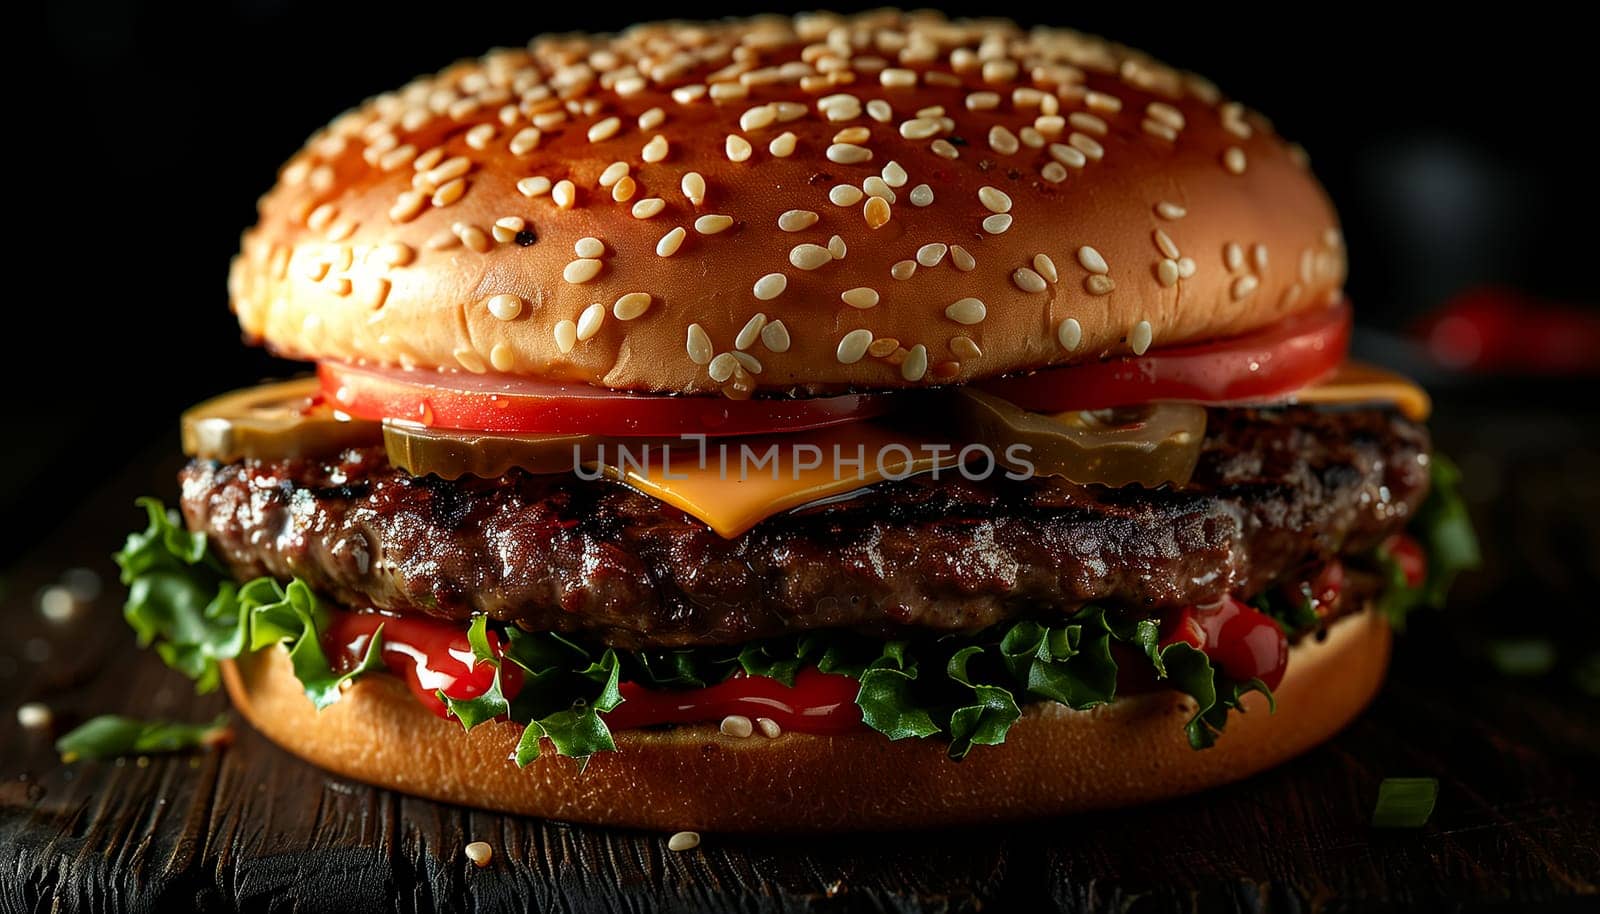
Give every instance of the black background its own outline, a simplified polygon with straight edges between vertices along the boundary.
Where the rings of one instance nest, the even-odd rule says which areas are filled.
[[[0,507],[10,518],[48,517],[93,492],[99,477],[165,439],[176,445],[175,413],[200,398],[286,368],[240,343],[224,292],[228,260],[278,167],[314,129],[364,98],[462,57],[546,31],[618,28],[647,17],[724,15],[749,7],[712,3],[672,6],[519,3],[341,4],[258,0],[198,5],[80,0],[49,5],[37,27],[13,33],[20,51],[46,55],[30,79],[14,86],[20,118],[10,126],[11,183],[14,275],[32,278],[11,299],[11,420],[0,473]],[[1469,286],[1501,282],[1560,300],[1593,301],[1596,198],[1589,108],[1581,99],[1592,80],[1590,34],[1576,23],[1522,9],[1515,16],[1421,15],[1390,7],[1076,4],[1021,17],[1105,34],[1212,77],[1226,92],[1271,115],[1284,135],[1303,142],[1345,219],[1352,266],[1349,288],[1367,327],[1394,330]],[[0,556],[15,556],[31,535],[24,524],[6,522]],[[1369,333],[1361,345],[1405,360],[1406,352]],[[951,6],[954,12],[994,12],[976,4]]]

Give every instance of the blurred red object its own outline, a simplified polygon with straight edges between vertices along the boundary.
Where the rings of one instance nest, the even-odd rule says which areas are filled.
[[[1483,288],[1461,294],[1415,326],[1413,334],[1423,341],[1434,361],[1448,368],[1486,373],[1556,375],[1600,375],[1600,312],[1574,306],[1550,303],[1516,291],[1498,288]]]

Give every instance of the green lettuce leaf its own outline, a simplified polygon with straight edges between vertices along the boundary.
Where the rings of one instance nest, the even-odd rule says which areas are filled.
[[[208,724],[190,724],[168,721],[149,721],[116,715],[103,715],[89,720],[57,740],[55,746],[63,761],[68,763],[82,759],[109,759],[124,756],[179,752],[213,744],[223,738],[227,731],[227,717],[223,714]]]
[[[1410,587],[1399,565],[1381,548],[1377,556],[1380,568],[1386,576],[1388,585],[1379,601],[1379,608],[1397,631],[1403,631],[1408,613],[1419,607],[1442,608],[1451,585],[1461,571],[1475,569],[1481,564],[1480,549],[1460,490],[1460,472],[1443,454],[1433,453],[1430,464],[1431,489],[1408,529],[1421,542],[1427,558],[1427,577],[1418,587]]]

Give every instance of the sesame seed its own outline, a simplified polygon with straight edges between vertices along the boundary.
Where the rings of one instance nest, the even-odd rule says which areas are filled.
[[[981,357],[982,353],[981,349],[976,342],[969,337],[963,335],[954,337],[949,341],[949,347],[952,353],[964,360],[975,360]]]
[[[1192,258],[1186,257],[1182,257],[1177,262],[1180,278],[1188,278],[1193,276],[1197,269],[1196,263]]]
[[[1109,272],[1109,267],[1103,256],[1092,246],[1084,245],[1077,250],[1077,257],[1083,268],[1094,274],[1105,274]]]
[[[507,343],[497,343],[490,351],[490,363],[497,371],[509,371],[515,367],[515,353]],[[556,338],[559,347],[562,337],[558,325]],[[573,326],[573,335],[575,340],[575,326]]]
[[[1063,165],[1059,162],[1055,161],[1050,161],[1040,168],[1040,176],[1051,183],[1059,183],[1068,177],[1068,173]]]
[[[535,198],[551,191],[552,183],[548,177],[534,176],[520,179],[516,186],[520,193],[529,198]]]
[[[665,159],[669,152],[669,145],[667,140],[662,136],[658,134],[645,144],[641,151],[641,159],[647,163],[656,163]]]
[[[595,302],[586,307],[579,317],[576,324],[577,340],[582,341],[587,341],[596,335],[602,327],[606,313],[605,305]]]
[[[471,169],[471,160],[463,156],[455,156],[444,161],[426,172],[427,180],[435,186],[441,185],[458,177],[464,176]]]
[[[464,137],[465,141],[469,147],[480,151],[486,149],[489,143],[495,137],[496,129],[492,124],[482,123],[468,130]]]
[[[639,292],[632,292],[623,295],[617,299],[612,308],[612,313],[618,320],[627,321],[638,318],[648,310],[653,302],[653,298],[649,293]]]
[[[928,354],[925,345],[917,344],[910,349],[900,367],[902,376],[905,380],[914,382],[919,381],[926,375],[928,367]]]
[[[893,119],[893,111],[889,103],[882,99],[873,99],[867,103],[866,108],[868,115],[874,120],[881,123],[887,123]]]
[[[1141,128],[1145,133],[1174,144],[1178,138],[1178,131],[1166,124],[1146,117],[1141,123]]]
[[[749,88],[741,83],[731,82],[716,82],[709,87],[709,97],[716,102],[731,101],[747,97]]]
[[[791,340],[788,330],[781,320],[771,322],[764,325],[760,332],[761,341],[766,348],[775,353],[787,352],[791,345]]]
[[[667,845],[669,850],[679,852],[691,850],[699,846],[701,839],[697,832],[689,831],[680,831],[669,837]]]
[[[396,202],[390,209],[388,214],[392,222],[401,223],[407,222],[414,218],[421,210],[426,201],[426,197],[418,191],[404,191],[398,195]]]
[[[598,180],[599,187],[610,188],[629,174],[630,167],[626,162],[618,161],[608,166],[601,174]]]
[[[852,206],[859,202],[865,194],[861,189],[854,186],[841,184],[830,189],[829,194],[830,202],[842,207]]]
[[[663,199],[656,197],[642,198],[633,204],[631,211],[633,217],[637,219],[650,219],[663,211],[666,205]]]
[[[1180,273],[1177,261],[1168,257],[1158,262],[1156,266],[1157,279],[1161,286],[1169,288],[1177,284],[1180,278]]]
[[[903,88],[916,86],[917,74],[915,70],[896,68],[886,68],[880,72],[880,83],[884,86],[890,88]]]
[[[771,125],[776,119],[776,109],[771,105],[763,105],[750,108],[741,114],[739,121],[740,129],[746,131],[759,130]]]
[[[946,317],[959,323],[969,325],[980,323],[985,319],[987,311],[985,304],[977,298],[968,297],[960,299],[945,308]]]
[[[1227,171],[1236,175],[1242,175],[1247,169],[1247,160],[1244,151],[1238,147],[1229,147],[1223,154],[1222,162]]]
[[[487,842],[477,841],[466,845],[464,850],[466,855],[474,865],[481,868],[490,865],[493,853],[493,849]]]
[[[687,328],[686,351],[691,361],[698,365],[705,365],[712,361],[714,352],[712,342],[701,324],[692,322]]]
[[[587,283],[598,275],[602,268],[602,263],[599,259],[585,258],[570,261],[564,268],[563,277],[566,282],[573,284],[580,284]]]
[[[1057,339],[1062,348],[1070,352],[1078,349],[1082,339],[1082,328],[1078,321],[1072,318],[1066,318],[1057,326]]]
[[[901,280],[909,279],[914,273],[917,267],[916,261],[911,260],[903,260],[897,262],[891,266],[891,276],[896,279]]]
[[[551,195],[553,202],[561,209],[571,209],[576,201],[576,189],[574,183],[569,180],[563,180],[552,186]]]
[[[781,727],[774,719],[762,717],[756,719],[755,723],[757,728],[765,738],[776,739],[783,733]]]
[[[465,192],[467,186],[465,178],[457,178],[447,182],[436,190],[431,199],[432,206],[443,207],[452,204],[461,198]]]
[[[611,138],[617,134],[621,126],[620,118],[613,116],[604,119],[590,126],[587,132],[587,137],[590,143],[600,142]]]
[[[978,190],[978,197],[981,203],[993,213],[1008,213],[1012,206],[1012,201],[1009,195],[992,186],[985,185]]]
[[[1007,155],[1016,153],[1020,147],[1020,143],[1015,134],[1002,125],[993,125],[988,134],[988,142],[991,149],[998,153]]]
[[[934,140],[930,147],[931,151],[935,154],[943,158],[953,160],[959,158],[959,151],[953,144],[943,138]]]
[[[508,294],[498,294],[488,299],[487,308],[493,316],[503,321],[511,321],[520,315],[524,304],[523,299],[517,296]]]
[[[1075,132],[1069,135],[1068,144],[1084,154],[1087,159],[1095,161],[1102,160],[1104,153],[1104,148],[1096,141],[1083,133]]]
[[[891,186],[879,176],[873,175],[864,179],[861,185],[864,193],[870,197],[880,197],[890,203],[896,202],[897,196]]]
[[[482,253],[488,251],[492,245],[489,236],[476,226],[462,223],[454,223],[451,228],[453,233],[459,238],[462,243],[475,252]]]
[[[706,95],[707,87],[702,84],[693,84],[674,88],[671,93],[673,100],[681,105],[686,105]]]
[[[1115,289],[1115,283],[1108,276],[1100,274],[1092,274],[1085,279],[1085,287],[1092,295],[1106,295]]]
[[[780,229],[786,232],[796,232],[805,230],[818,222],[820,217],[815,212],[808,210],[791,209],[778,216],[778,224]]]
[[[935,136],[943,130],[942,122],[936,118],[917,118],[904,121],[900,124],[899,131],[903,138],[914,140],[927,139]]]
[[[1032,269],[1024,267],[1016,270],[1012,277],[1014,283],[1025,292],[1038,293],[1046,290],[1047,285],[1043,277]]]
[[[719,726],[719,730],[723,735],[741,739],[750,737],[753,732],[753,723],[749,717],[738,715],[730,715],[723,718]]]
[[[1171,221],[1182,219],[1187,214],[1187,210],[1183,207],[1177,204],[1166,201],[1160,201],[1155,206],[1155,212],[1160,218]]]
[[[969,272],[976,268],[976,260],[962,245],[951,245],[950,254],[952,264],[958,271]]]
[[[905,350],[900,349],[898,340],[893,338],[878,338],[868,347],[867,354],[874,358],[889,358],[898,351],[902,353],[900,358],[892,360],[891,364],[898,364],[903,360]]]
[[[970,93],[965,98],[964,103],[966,108],[971,111],[995,109],[1000,103],[1000,97],[996,92],[984,91]]]
[[[1249,274],[1238,276],[1231,285],[1230,292],[1233,301],[1241,301],[1255,292],[1260,284],[1256,276]]]
[[[1059,274],[1053,261],[1047,254],[1039,253],[1032,260],[1033,269],[1046,280],[1052,283],[1059,281]]]
[[[831,236],[826,247],[834,260],[844,259],[847,253],[847,249],[846,244],[840,235],[835,234]]]
[[[775,157],[784,158],[793,154],[797,147],[797,137],[793,132],[785,131],[769,143],[769,153]]]
[[[908,181],[909,177],[904,167],[894,161],[890,161],[884,168],[882,172],[882,180],[892,188],[903,187]]]
[[[711,235],[719,233],[731,227],[734,223],[733,217],[722,214],[707,214],[697,218],[694,223],[694,227],[697,232],[704,235]]]
[[[1147,351],[1153,340],[1153,328],[1148,320],[1141,320],[1135,324],[1129,335],[1130,348],[1137,355],[1142,355]]]
[[[708,368],[708,373],[712,380],[720,383],[725,382],[731,378],[740,364],[731,352],[724,352],[711,359]]]
[[[1049,153],[1056,162],[1069,168],[1082,168],[1086,166],[1088,158],[1083,152],[1067,144],[1056,143],[1049,146]]]
[[[747,373],[757,375],[761,373],[763,369],[762,363],[752,354],[742,351],[733,351],[728,354],[734,357],[740,367]],[[739,374],[736,370],[735,377]]]
[[[525,229],[527,223],[522,218],[513,216],[499,218],[491,227],[491,233],[496,241],[502,243],[508,243],[514,240],[517,234]]]
[[[1257,243],[1252,248],[1251,255],[1252,263],[1257,273],[1264,273],[1268,265],[1268,252],[1265,244]]]
[[[795,246],[791,251],[789,257],[790,262],[796,267],[803,270],[814,270],[832,261],[834,257],[828,248],[814,244],[807,243]]]
[[[913,188],[909,194],[909,200],[912,205],[919,207],[925,207],[934,203],[934,194],[930,186],[925,184],[920,184]]]
[[[774,272],[766,275],[757,280],[754,285],[753,291],[756,298],[763,301],[771,300],[779,296],[787,287],[787,278],[785,274]]]
[[[598,258],[603,256],[605,252],[605,246],[599,239],[592,237],[584,237],[574,243],[574,253],[581,258]]]
[[[725,150],[727,158],[734,163],[747,161],[751,156],[753,149],[750,143],[742,137],[731,133],[725,140]]]
[[[687,233],[683,227],[679,226],[670,230],[659,239],[655,249],[659,257],[669,257],[676,253],[682,245]]]
[[[871,196],[864,207],[863,216],[869,228],[876,230],[891,221],[892,212],[888,201],[879,196]]]
[[[703,177],[697,172],[689,172],[681,179],[681,189],[685,197],[696,207],[702,204],[706,195],[706,183]]]
[[[1009,213],[997,213],[985,218],[981,224],[984,231],[990,234],[1002,234],[1010,228],[1014,219]]]
[[[736,350],[747,350],[756,342],[767,321],[766,314],[758,312],[750,318],[736,336],[735,344]],[[779,277],[783,274],[771,274]]]
[[[312,210],[306,221],[308,227],[314,231],[322,231],[329,225],[338,213],[338,207],[331,203],[325,203]]]
[[[1067,121],[1073,128],[1102,136],[1108,134],[1108,126],[1105,121],[1096,115],[1085,112],[1073,112],[1068,116]]]
[[[927,243],[919,248],[916,254],[916,260],[920,265],[931,268],[937,266],[943,259],[948,250],[948,246],[943,243]]]
[[[386,242],[374,250],[371,256],[379,262],[390,267],[399,267],[410,263],[414,257],[414,250],[409,246],[400,242]]]
[[[1244,268],[1245,262],[1243,248],[1237,242],[1228,242],[1224,247],[1223,253],[1225,266],[1229,272],[1237,272]]]
[[[863,310],[873,308],[879,303],[880,297],[876,290],[868,287],[856,287],[841,293],[841,299],[851,307]]]
[[[836,350],[836,358],[842,364],[853,364],[860,361],[865,355],[868,347],[872,342],[872,333],[865,329],[857,329],[846,333],[841,339]]]
[[[53,714],[50,708],[42,703],[30,702],[19,705],[16,712],[16,717],[19,725],[28,729],[44,729],[50,727],[53,721]]]
[[[1186,122],[1182,113],[1175,107],[1164,102],[1156,101],[1150,103],[1146,109],[1146,113],[1150,118],[1175,130],[1180,130],[1184,129]]]
[[[559,351],[563,354],[569,354],[574,349],[577,339],[577,331],[575,321],[564,319],[555,324],[553,328],[553,336]]]
[[[405,144],[383,154],[379,159],[379,167],[385,171],[394,171],[404,166],[412,161],[418,152],[413,144]]]
[[[1177,246],[1166,232],[1158,228],[1153,231],[1152,236],[1154,243],[1164,256],[1174,259],[1182,255]]]
[[[829,161],[839,164],[857,164],[870,161],[873,155],[871,150],[864,147],[845,143],[834,143],[829,146],[826,152],[826,156]]]

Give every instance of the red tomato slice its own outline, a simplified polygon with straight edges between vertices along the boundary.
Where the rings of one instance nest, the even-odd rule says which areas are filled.
[[[832,426],[881,414],[888,405],[882,394],[852,394],[820,398],[735,400],[711,396],[676,396],[620,392],[578,384],[564,384],[517,378],[359,367],[323,361],[318,369],[324,395],[334,407],[358,418],[408,420],[428,427],[492,432],[589,434],[600,436],[674,436],[690,434],[725,436],[792,432]]]
[[[1151,352],[1143,356],[1127,356],[1094,363],[1046,369],[1030,374],[981,382],[976,386],[1031,411],[1050,412],[1134,405],[1157,400],[1208,403],[1235,403],[1273,400],[1307,386],[1333,371],[1345,358],[1349,342],[1351,317],[1348,305],[1342,303],[1330,308],[1295,315],[1274,325],[1243,336]]]

